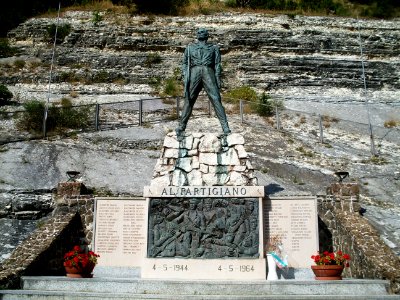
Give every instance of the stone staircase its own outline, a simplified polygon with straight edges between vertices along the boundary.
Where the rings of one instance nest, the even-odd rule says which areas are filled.
[[[293,280],[263,281],[217,281],[199,280],[195,281],[183,280],[146,280],[132,277],[128,278],[116,278],[104,277],[84,278],[80,279],[63,277],[22,277],[22,290],[0,290],[0,299],[5,300],[38,299],[42,300],[59,299],[77,300],[104,299],[194,299],[300,299],[361,299],[400,299],[400,295],[388,295],[389,282],[382,280],[355,280],[347,279],[339,281]]]

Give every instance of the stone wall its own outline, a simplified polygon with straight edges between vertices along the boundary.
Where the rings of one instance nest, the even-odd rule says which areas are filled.
[[[400,260],[387,245],[383,242],[378,233],[368,221],[359,212],[360,207],[359,202],[359,186],[354,183],[335,183],[328,187],[326,197],[319,197],[318,202],[318,210],[319,216],[325,224],[332,235],[332,242],[334,251],[342,250],[351,256],[350,268],[345,269],[344,276],[358,278],[366,278],[385,279],[390,280],[390,284],[391,292],[400,294]]]
[[[79,195],[84,189],[83,184],[76,182],[70,182],[66,183],[61,183],[58,188],[58,193],[55,197],[56,207],[49,219],[37,227],[35,231],[12,252],[11,256],[0,264],[0,288],[19,288],[19,278],[22,276],[64,275],[65,271],[63,265],[63,257],[66,252],[72,249],[73,245],[79,245],[90,244],[93,234],[93,211],[94,199],[93,195]]]
[[[238,134],[231,134],[226,137],[211,133],[187,133],[182,141],[178,141],[175,133],[169,133],[165,138],[161,155],[156,164],[151,185],[170,186],[183,186],[188,185],[195,186],[234,185],[238,186],[243,185],[257,185],[257,179],[254,175],[254,169],[250,163],[248,154],[244,148],[244,139],[242,135]]]
[[[52,217],[32,234],[14,250],[11,256],[0,265],[0,288],[19,288],[19,277],[26,275],[61,275],[65,274],[63,266],[63,255],[76,244],[79,244],[79,238],[82,237],[82,224],[78,214],[74,213],[61,214],[61,213]]]

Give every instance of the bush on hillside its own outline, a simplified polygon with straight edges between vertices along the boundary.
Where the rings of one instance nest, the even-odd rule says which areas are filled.
[[[252,88],[248,86],[243,86],[231,90],[224,94],[224,100],[227,102],[233,103],[237,103],[241,100],[249,101],[254,103],[257,99],[257,95],[256,91]]]
[[[5,85],[1,84],[0,87],[0,106],[8,104],[8,102],[12,99],[13,95]]]
[[[272,97],[264,92],[261,96],[258,97],[258,102],[253,105],[252,107],[253,109],[258,115],[267,117],[272,116],[275,114],[276,108],[281,109],[285,108],[284,107],[283,102],[272,99]]]
[[[48,132],[67,128],[72,129],[86,129],[90,124],[90,117],[92,113],[89,106],[73,107],[71,101],[64,97],[61,101],[61,107],[59,107],[54,104],[48,108],[46,127]],[[18,126],[21,130],[25,130],[31,132],[37,132],[39,133],[43,131],[43,124],[45,108],[45,102],[36,100],[26,102],[23,106],[25,110],[18,122]]]
[[[0,38],[0,58],[10,57],[16,54],[17,52],[17,50],[9,45],[8,39],[4,38]]]
[[[57,29],[57,35],[56,42],[57,44],[61,44],[64,40],[67,35],[71,32],[71,25],[67,23],[63,24],[60,24]],[[52,24],[47,27],[48,38],[50,41],[54,41],[54,38],[56,31],[57,24]]]

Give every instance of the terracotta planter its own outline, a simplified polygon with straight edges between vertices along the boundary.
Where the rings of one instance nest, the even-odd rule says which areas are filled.
[[[93,276],[92,272],[95,266],[96,265],[91,264],[86,267],[85,269],[78,267],[69,267],[64,264],[64,265],[66,272],[66,276],[70,278],[92,278]]]
[[[312,269],[315,275],[315,279],[318,280],[341,280],[342,278],[341,274],[342,274],[344,267],[345,266],[337,265],[317,265],[315,266],[311,266]]]

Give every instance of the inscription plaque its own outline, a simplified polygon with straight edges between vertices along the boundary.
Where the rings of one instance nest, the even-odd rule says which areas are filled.
[[[95,218],[94,249],[100,256],[98,261],[100,266],[140,266],[146,250],[146,229],[147,217],[146,200],[142,198],[96,198],[95,211]]]
[[[289,267],[299,268],[309,267],[311,263],[310,256],[318,250],[318,224],[316,202],[316,197],[308,196],[289,196],[285,197],[272,197],[264,200],[264,230],[265,244],[267,244],[268,238],[276,236],[281,237],[284,251],[287,252]]]

